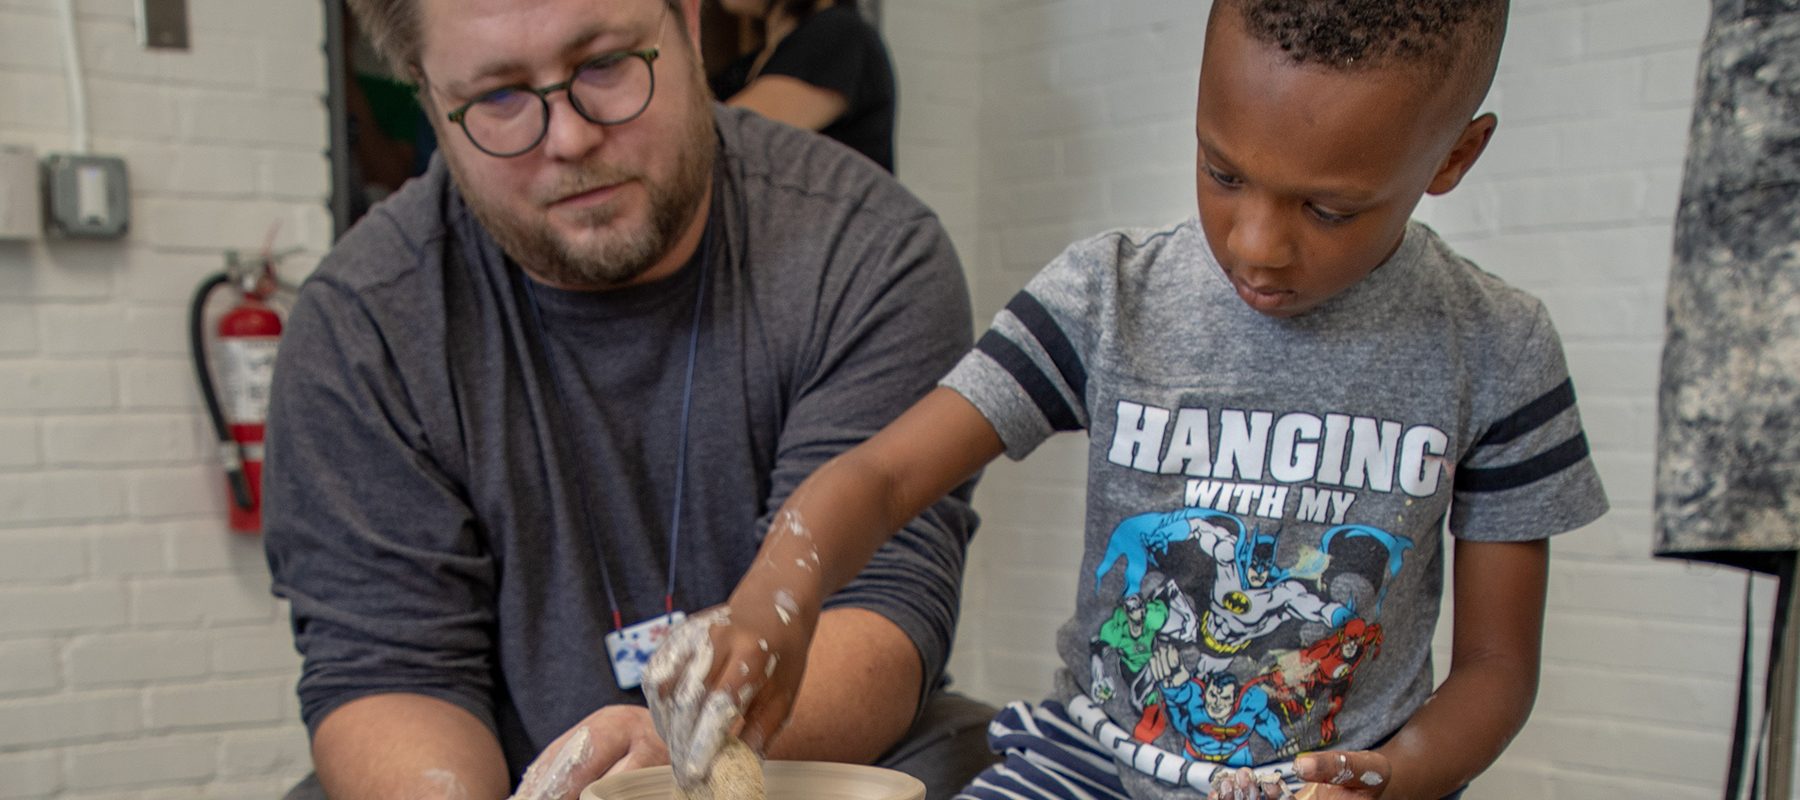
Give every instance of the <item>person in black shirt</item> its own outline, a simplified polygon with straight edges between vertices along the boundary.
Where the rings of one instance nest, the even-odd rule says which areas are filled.
[[[894,169],[894,138],[897,92],[890,56],[877,31],[864,19],[853,0],[721,0],[725,9],[740,18],[761,21],[762,46],[738,58],[712,79],[714,94],[728,105],[744,107],[776,121],[819,132],[864,154],[890,172]]]

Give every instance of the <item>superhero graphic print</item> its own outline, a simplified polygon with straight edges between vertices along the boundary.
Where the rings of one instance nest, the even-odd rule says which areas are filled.
[[[1405,567],[1415,542],[1381,526],[1353,522],[1357,496],[1341,477],[1361,457],[1366,485],[1373,465],[1415,470],[1409,487],[1436,492],[1438,480],[1421,475],[1441,464],[1442,435],[1412,435],[1414,463],[1402,466],[1402,447],[1410,432],[1391,422],[1388,430],[1372,427],[1373,456],[1356,454],[1347,436],[1336,475],[1315,468],[1310,482],[1188,480],[1183,505],[1125,514],[1111,527],[1103,553],[1082,584],[1114,609],[1091,634],[1087,694],[1094,702],[1105,704],[1134,740],[1196,761],[1231,767],[1259,765],[1334,744],[1340,739],[1339,716],[1355,691],[1358,672],[1380,657],[1383,640],[1381,609],[1389,588]],[[1173,445],[1146,458],[1139,448],[1114,448],[1114,463],[1168,475]],[[1294,466],[1293,453],[1265,453],[1252,472],[1260,476]],[[1243,429],[1274,427],[1271,414],[1264,421],[1242,417]],[[1122,440],[1143,426],[1120,426]],[[1322,429],[1331,422],[1308,415]],[[1340,479],[1331,486],[1319,477]],[[1383,488],[1399,488],[1391,478]]]

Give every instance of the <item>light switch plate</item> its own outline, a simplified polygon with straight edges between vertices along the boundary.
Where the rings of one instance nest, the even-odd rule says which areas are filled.
[[[145,48],[185,50],[189,48],[189,26],[186,0],[137,0],[137,19],[140,43]]]
[[[115,238],[125,235],[129,221],[129,189],[125,162],[119,157],[69,154],[52,154],[43,161],[48,230],[63,237]]]

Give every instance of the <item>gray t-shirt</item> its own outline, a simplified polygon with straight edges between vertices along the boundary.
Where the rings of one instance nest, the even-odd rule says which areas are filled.
[[[751,561],[770,516],[801,480],[828,459],[871,435],[926,391],[970,346],[969,305],[959,262],[936,216],[875,165],[820,138],[718,106],[719,162],[707,244],[681,272],[655,284],[602,293],[563,292],[527,282],[470,214],[441,160],[351,230],[302,289],[280,351],[269,425],[266,542],[277,594],[291,600],[296,642],[306,660],[298,691],[309,728],[347,700],[379,692],[415,692],[454,702],[496,729],[515,777],[541,748],[600,705],[643,702],[639,691],[618,690],[602,639],[615,625],[604,585],[610,579],[626,626],[663,613],[690,337],[702,273],[706,280],[694,374],[679,537],[674,555],[674,606],[691,612],[723,601]],[[954,630],[966,546],[975,526],[967,485],[907,526],[829,606],[867,607],[894,621],[917,644],[928,689],[939,684]]]
[[[1457,256],[1426,227],[1413,222],[1396,254],[1363,281],[1312,312],[1286,320],[1261,315],[1239,300],[1211,255],[1196,218],[1165,229],[1110,232],[1072,245],[1007,305],[990,330],[942,383],[969,398],[996,428],[1014,459],[1059,431],[1087,430],[1090,437],[1085,546],[1074,615],[1059,632],[1058,701],[1121,762],[1126,784],[1135,797],[1181,796],[1180,786],[1203,787],[1215,766],[1265,765],[1320,748],[1369,748],[1403,724],[1433,689],[1430,645],[1442,588],[1443,530],[1474,541],[1535,540],[1577,527],[1603,514],[1607,503],[1588,452],[1559,340],[1541,304]]]

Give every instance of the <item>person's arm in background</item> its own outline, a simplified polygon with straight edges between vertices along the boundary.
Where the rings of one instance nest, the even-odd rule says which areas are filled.
[[[761,75],[754,79],[740,91],[724,101],[727,105],[745,108],[772,120],[807,130],[821,130],[842,116],[849,108],[848,100],[843,93],[814,85],[798,78],[785,75]]]
[[[753,71],[746,85],[730,97],[721,99],[728,105],[745,108],[773,120],[807,130],[821,131],[849,112],[870,102],[864,80],[872,59],[887,59],[878,39],[856,15],[835,10],[818,12],[785,36],[759,69]]]

